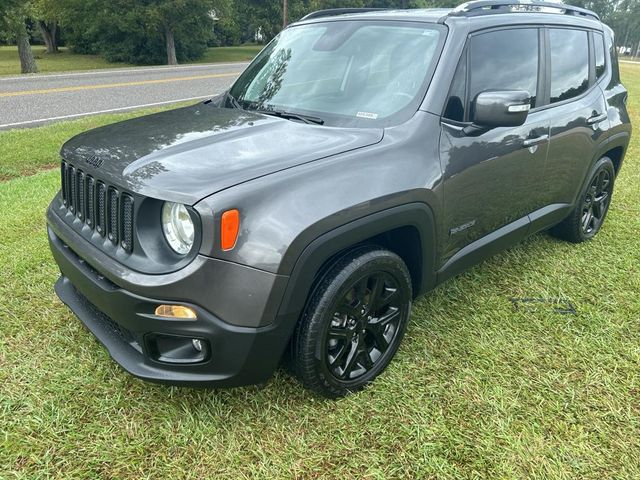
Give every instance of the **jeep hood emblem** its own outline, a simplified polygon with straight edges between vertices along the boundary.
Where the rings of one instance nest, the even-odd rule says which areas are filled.
[[[94,167],[95,168],[99,168],[103,165],[104,159],[94,155],[91,156],[84,159],[86,163]]]

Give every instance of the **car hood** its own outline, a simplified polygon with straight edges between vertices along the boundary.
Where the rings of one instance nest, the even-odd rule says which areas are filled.
[[[377,143],[382,139],[383,129],[356,129],[316,126],[236,109],[217,108],[205,102],[196,105],[145,116],[98,128],[72,138],[62,148],[61,154],[64,159],[100,179],[141,195],[190,204],[216,192],[246,181],[298,165]]]

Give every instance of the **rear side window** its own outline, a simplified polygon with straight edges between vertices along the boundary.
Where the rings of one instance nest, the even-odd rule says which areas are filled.
[[[604,39],[602,34],[594,32],[594,42],[595,64],[595,71],[597,79],[601,78],[604,74],[606,70],[605,55]]]
[[[520,29],[500,30],[479,35],[472,37],[471,42],[469,65],[470,69],[470,82],[467,108],[470,108],[472,102],[479,93],[490,90],[524,90],[530,94],[532,107],[534,107],[537,88],[539,48],[538,33],[537,29],[522,28]],[[469,120],[473,122],[473,111],[469,116]]]
[[[551,93],[550,97],[551,103],[563,101],[581,95],[589,88],[589,53],[587,32],[579,30],[559,29],[550,29],[551,83]]]

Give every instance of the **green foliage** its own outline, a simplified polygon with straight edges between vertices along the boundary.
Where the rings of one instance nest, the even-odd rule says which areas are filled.
[[[34,20],[55,21],[60,25],[62,39],[77,53],[102,54],[107,60],[140,64],[165,63],[167,57],[165,35],[167,28],[174,32],[178,62],[201,58],[206,46],[224,46],[252,42],[259,28],[266,43],[283,28],[283,0],[25,0],[0,0],[0,38],[7,38],[8,27],[4,11],[16,12],[16,6]],[[640,0],[573,0],[572,3],[595,10],[615,31],[618,45],[638,47],[640,40]],[[288,0],[288,21],[292,22],[315,10],[344,7],[405,8],[453,7],[464,0]],[[215,9],[218,20],[213,22],[207,13]]]
[[[166,62],[165,29],[171,29],[175,36],[177,57],[179,61],[195,60],[202,56],[213,33],[213,23],[207,14],[213,7],[212,0],[60,0],[65,2],[62,15],[61,23],[66,39],[76,53],[101,53],[108,61],[141,64],[160,64]]]
[[[570,3],[590,9],[597,13],[605,23],[613,29],[616,35],[616,44],[619,46],[634,47],[634,51],[640,47],[640,0],[575,0]]]

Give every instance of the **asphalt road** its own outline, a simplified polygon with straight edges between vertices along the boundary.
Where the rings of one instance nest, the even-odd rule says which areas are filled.
[[[182,101],[208,98],[225,90],[242,71],[248,63],[229,63],[227,64],[189,65],[173,67],[147,67],[123,69],[98,70],[87,72],[50,74],[16,77],[0,77],[0,130],[29,127],[94,114],[121,111]]]

